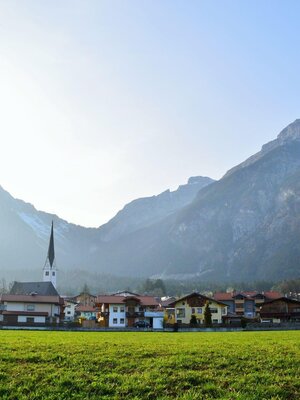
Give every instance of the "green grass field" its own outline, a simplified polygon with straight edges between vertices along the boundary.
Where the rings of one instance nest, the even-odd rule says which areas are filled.
[[[38,400],[47,399],[167,399],[172,398],[191,399],[300,399],[300,331],[274,332],[196,333],[134,333],[60,332],[0,331],[0,399],[34,399]]]

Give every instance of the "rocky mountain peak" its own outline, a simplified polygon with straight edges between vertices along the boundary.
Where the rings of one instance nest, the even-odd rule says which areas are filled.
[[[300,138],[300,119],[296,119],[293,123],[290,124],[280,132],[277,138],[280,141],[285,141],[283,142],[290,140],[299,140]]]
[[[228,176],[239,169],[244,168],[256,162],[263,157],[268,153],[274,149],[278,147],[282,146],[292,141],[300,141],[300,119],[296,119],[296,120],[283,129],[278,135],[277,138],[263,145],[260,151],[250,157],[242,163],[234,167],[227,172],[224,176]]]

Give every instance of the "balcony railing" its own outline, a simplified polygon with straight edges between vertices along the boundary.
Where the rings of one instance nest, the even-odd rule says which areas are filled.
[[[126,317],[129,318],[139,318],[144,317],[144,312],[128,312],[127,310],[126,315]]]

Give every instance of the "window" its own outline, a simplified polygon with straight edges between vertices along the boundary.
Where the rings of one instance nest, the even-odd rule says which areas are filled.
[[[212,322],[214,323],[218,323],[218,319],[213,319]]]
[[[55,271],[53,271],[52,274],[52,276],[55,276]]]
[[[210,308],[212,315],[214,313],[218,313],[218,309],[216,308]]]
[[[192,310],[192,314],[195,314],[195,308],[192,308],[191,312]]]
[[[113,324],[117,324],[118,322],[117,318],[113,318]]]
[[[198,314],[202,314],[202,308],[197,308],[197,312]]]
[[[185,318],[185,309],[183,308],[177,308],[176,313],[177,311],[177,318]]]
[[[28,305],[27,306],[27,311],[34,311],[35,309],[35,305],[34,304],[30,304]]]
[[[120,312],[123,313],[125,312],[125,308],[123,307],[124,306],[120,307]]]
[[[45,276],[49,276],[49,271],[46,271],[45,274]]]
[[[26,320],[27,323],[34,323],[34,317],[27,317]]]
[[[120,324],[124,324],[125,321],[124,318],[120,318]]]
[[[118,307],[116,306],[113,307],[113,312],[116,313],[118,312]]]
[[[222,315],[226,315],[226,307],[223,307],[222,310]]]
[[[71,315],[71,311],[67,311],[68,316],[70,313]]]

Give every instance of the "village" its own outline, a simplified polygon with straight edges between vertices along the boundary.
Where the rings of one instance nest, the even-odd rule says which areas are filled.
[[[190,293],[179,298],[169,296],[159,297],[134,293],[127,290],[109,294],[91,294],[87,289],[72,297],[60,295],[56,290],[57,278],[57,269],[55,261],[54,239],[53,222],[52,224],[49,245],[46,261],[43,270],[43,282],[14,282],[9,292],[0,296],[0,327],[29,328],[63,327],[70,329],[114,329],[118,330],[133,329],[156,330],[186,328],[197,328],[244,327],[253,324],[264,326],[268,325],[295,324],[300,321],[300,301],[295,298],[291,298],[276,291],[233,291],[213,293],[211,297],[197,292]]]

